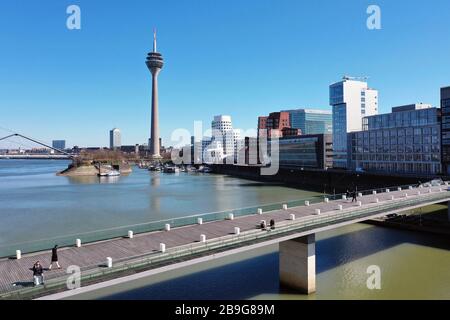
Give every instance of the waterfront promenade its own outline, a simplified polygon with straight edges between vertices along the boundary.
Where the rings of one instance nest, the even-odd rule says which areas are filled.
[[[245,245],[247,240],[260,241],[275,237],[282,239],[290,233],[292,238],[303,231],[316,232],[321,231],[326,224],[328,229],[340,226],[344,223],[353,223],[377,216],[450,200],[450,194],[447,190],[447,185],[428,188],[397,189],[375,194],[371,192],[357,198],[360,203],[343,199],[306,205],[291,207],[258,214],[236,217],[232,220],[222,220],[173,228],[169,231],[158,231],[136,235],[132,239],[118,238],[83,245],[79,248],[75,247],[60,248],[59,253],[59,261],[63,269],[45,272],[47,286],[65,281],[67,275],[65,269],[71,265],[79,266],[84,275],[100,274],[106,270],[113,270],[117,267],[123,267],[120,272],[138,264],[142,265],[165,261],[170,264],[170,260],[178,262],[182,259],[188,260],[190,255],[197,253],[206,254],[218,249],[225,249],[230,245],[234,246]],[[49,251],[23,255],[21,259],[0,259],[0,294],[22,290],[46,290],[42,287],[32,289],[32,274],[31,269],[35,261],[40,260],[44,268],[48,267],[51,255]],[[277,227],[271,231],[262,231],[259,227],[260,221],[265,219],[267,223],[273,218]],[[111,257],[114,267],[108,269],[105,265],[107,257]],[[166,244],[166,252],[160,252],[160,243]],[[200,242],[200,235],[205,235],[206,243]],[[240,228],[240,235],[234,235],[236,227]],[[296,220],[291,220],[294,214]]]

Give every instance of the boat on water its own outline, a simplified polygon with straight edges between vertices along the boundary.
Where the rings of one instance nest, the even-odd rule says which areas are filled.
[[[156,166],[154,165],[150,165],[148,169],[150,171],[159,171],[163,170],[161,168],[161,166],[157,165]]]
[[[180,169],[178,167],[174,166],[166,166],[168,167],[164,167],[164,173],[176,173],[180,172]]]
[[[211,173],[212,171],[212,169],[206,166],[202,166],[202,167],[198,169],[198,172],[205,173]]]
[[[110,171],[98,173],[98,176],[101,177],[109,177],[120,176],[120,171],[116,170],[110,170]]]

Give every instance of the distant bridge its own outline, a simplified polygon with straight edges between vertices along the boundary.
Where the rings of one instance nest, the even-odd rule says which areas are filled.
[[[324,197],[268,206],[254,209],[251,213],[232,210],[227,213],[206,214],[155,222],[151,225],[158,231],[147,232],[138,225],[119,230],[123,233],[113,239],[83,244],[92,240],[93,234],[73,235],[67,237],[73,244],[79,239],[77,246],[67,246],[59,250],[59,261],[63,266],[76,265],[81,267],[82,275],[81,283],[88,286],[69,291],[65,288],[67,276],[65,269],[46,272],[46,285],[34,288],[29,286],[32,277],[29,269],[37,259],[46,267],[51,255],[48,250],[25,254],[18,259],[7,258],[0,260],[0,297],[6,298],[10,297],[41,296],[50,291],[62,291],[46,298],[56,299],[124,282],[171,269],[214,259],[223,256],[277,243],[279,244],[279,256],[280,282],[302,292],[311,293],[315,291],[315,233],[340,227],[370,219],[434,204],[450,201],[450,193],[446,185],[425,187],[406,186],[365,191],[358,195],[357,203],[340,195],[334,199]],[[32,244],[50,248],[57,243],[62,244],[60,239],[49,239],[42,243]],[[268,223],[272,218],[275,222],[275,228],[264,230],[259,227],[262,219]],[[18,249],[24,250],[26,244],[10,244],[9,249],[11,254]],[[123,271],[148,270],[129,276],[123,276]],[[112,279],[93,285],[89,285],[93,279],[97,282]],[[104,231],[99,231],[97,237],[106,236]]]
[[[57,148],[56,148],[34,139],[23,135],[18,133],[14,133],[7,136],[0,138],[0,141],[5,140],[12,137],[20,137],[45,147],[62,154],[66,156],[65,158],[71,158],[75,157],[74,155]],[[53,157],[55,155],[0,155],[0,158],[8,158],[21,159],[34,157],[37,158],[41,158],[44,156],[49,156]]]

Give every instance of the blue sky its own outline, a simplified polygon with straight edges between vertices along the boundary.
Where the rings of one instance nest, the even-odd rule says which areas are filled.
[[[246,129],[256,128],[257,116],[282,109],[300,107],[328,108],[328,86],[345,75],[370,76],[369,85],[379,90],[381,112],[388,112],[392,106],[416,102],[439,104],[439,87],[450,84],[450,0],[418,1],[316,0],[312,1],[290,0],[171,0],[167,1],[139,0],[120,1],[98,0],[59,0],[25,1],[2,0],[0,6],[0,134],[8,134],[3,128],[9,128],[48,142],[54,139],[66,139],[69,146],[108,146],[108,130],[115,126],[121,128],[123,144],[145,143],[149,136],[151,79],[144,62],[152,43],[152,28],[158,28],[158,48],[166,60],[159,81],[161,135],[166,145],[172,131],[178,128],[193,130],[193,121],[202,120],[206,130],[215,114],[231,114],[235,127]],[[369,4],[379,4],[382,15],[382,30],[366,29],[366,10]],[[81,7],[81,30],[67,30],[66,25],[66,9],[71,3]]]

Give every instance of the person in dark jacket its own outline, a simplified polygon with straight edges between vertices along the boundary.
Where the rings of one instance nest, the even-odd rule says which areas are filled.
[[[355,202],[357,202],[357,191],[355,190],[352,194],[352,203]]]
[[[36,261],[32,269],[33,273],[34,285],[36,286],[41,284],[44,285],[43,268],[39,261]]]
[[[275,229],[275,223],[274,219],[271,219],[270,221],[270,225],[271,229]]]
[[[62,269],[61,268],[58,261],[58,252],[57,254],[58,245],[55,245],[53,249],[52,250],[52,254],[50,266],[49,266],[48,270],[51,270],[53,265],[53,263],[55,263],[58,269]]]

